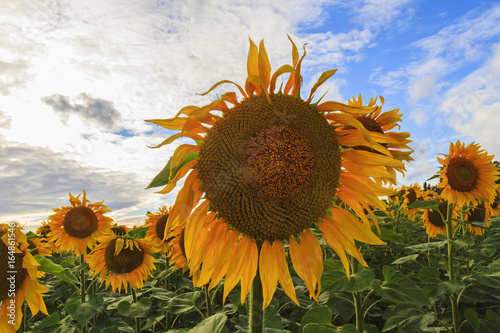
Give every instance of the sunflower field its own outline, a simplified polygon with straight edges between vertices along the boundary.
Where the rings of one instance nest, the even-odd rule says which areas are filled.
[[[263,41],[259,46],[250,41],[246,80],[243,86],[226,79],[215,84],[203,96],[230,83],[237,92],[225,92],[207,106],[185,106],[173,118],[147,120],[172,134],[153,149],[181,140],[170,159],[147,188],[163,187],[158,193],[178,192],[174,204],[148,212],[142,225],[131,228],[110,219],[105,201],[91,202],[84,191],[76,196],[69,194],[69,205],[57,208],[34,232],[25,232],[19,223],[0,224],[0,332],[76,332],[80,333],[149,332],[291,332],[295,333],[358,332],[500,332],[500,164],[477,144],[451,143],[448,151],[437,157],[440,167],[424,184],[398,185],[412,159],[410,133],[398,131],[403,116],[398,109],[385,111],[383,96],[364,102],[361,95],[345,104],[315,96],[317,89],[337,72],[333,69],[322,73],[306,98],[301,98],[301,65],[307,49],[300,55],[292,40],[292,62],[272,71]]]

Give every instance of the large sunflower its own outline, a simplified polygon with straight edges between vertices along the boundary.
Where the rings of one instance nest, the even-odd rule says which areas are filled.
[[[111,226],[112,219],[103,215],[107,212],[111,212],[102,202],[92,203],[86,198],[86,193],[84,189],[82,200],[79,199],[80,193],[76,198],[69,192],[71,206],[65,206],[53,209],[55,213],[49,217],[50,225],[49,241],[53,241],[58,251],[73,251],[78,255],[86,254],[88,249],[92,249],[95,245],[97,241],[97,237],[100,237],[109,234]]]
[[[325,240],[340,257],[349,277],[349,265],[346,252],[367,266],[355,244],[355,240],[373,244],[384,244],[372,232],[366,213],[373,214],[371,206],[385,211],[384,205],[377,196],[394,194],[372,179],[380,173],[385,177],[395,177],[386,171],[385,167],[403,168],[403,163],[390,155],[376,154],[368,161],[364,151],[341,148],[335,128],[328,121],[347,122],[355,129],[351,135],[373,142],[369,133],[359,121],[346,114],[371,114],[377,107],[351,106],[336,102],[311,103],[315,90],[337,71],[325,71],[314,86],[306,100],[300,98],[301,76],[300,71],[305,52],[300,59],[296,46],[292,41],[292,65],[284,65],[271,75],[271,68],[263,42],[258,47],[251,40],[247,68],[248,75],[244,88],[228,80],[215,84],[208,92],[223,83],[233,83],[244,97],[240,102],[234,92],[229,92],[204,107],[186,106],[174,118],[149,120],[157,125],[180,132],[170,137],[156,147],[170,143],[181,137],[195,139],[196,145],[183,144],[176,149],[170,161],[170,177],[167,185],[160,193],[169,193],[183,176],[187,176],[170,212],[165,231],[166,239],[185,222],[184,248],[195,286],[208,284],[213,289],[225,275],[224,298],[240,281],[242,303],[258,271],[262,283],[265,307],[270,303],[278,282],[291,299],[298,303],[285,257],[285,244],[289,244],[291,259],[296,272],[304,280],[312,298],[316,299],[321,291],[322,253],[318,241],[310,229],[317,225]],[[288,81],[275,93],[275,88],[278,77],[289,72]],[[198,152],[198,159],[185,159],[189,152]],[[367,172],[351,172],[353,168]],[[333,203],[339,202],[343,208]]]
[[[23,303],[26,300],[34,316],[39,310],[48,315],[46,307],[41,294],[49,290],[40,284],[37,279],[37,267],[39,265],[30,252],[26,235],[20,229],[17,225],[11,224],[0,224],[0,301],[1,305],[0,314],[0,332],[14,332],[19,328],[22,321],[23,313]]]
[[[451,203],[457,203],[460,208],[465,204],[470,203],[476,204],[482,201],[488,201],[494,192],[495,188],[495,182],[498,178],[499,173],[495,165],[490,163],[495,157],[482,150],[478,144],[472,143],[467,146],[459,141],[456,144],[450,143],[449,154],[443,154],[446,158],[438,158],[439,163],[444,167],[439,171],[441,182],[437,186],[444,189],[440,195]]]
[[[147,280],[148,276],[152,276],[151,272],[156,269],[155,264],[158,261],[151,255],[159,250],[148,245],[146,241],[139,239],[124,238],[119,236],[114,235],[99,238],[100,244],[94,248],[91,254],[87,255],[85,259],[89,266],[89,272],[95,276],[99,275],[101,282],[101,286],[105,282],[106,289],[111,284],[113,291],[118,290],[120,293],[122,284],[126,293],[129,285],[134,290],[143,287],[143,283]]]

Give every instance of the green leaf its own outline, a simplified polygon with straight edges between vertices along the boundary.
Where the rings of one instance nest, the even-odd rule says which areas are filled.
[[[198,305],[197,301],[201,298],[202,292],[197,291],[195,292],[190,292],[179,295],[171,299],[168,303],[167,307],[163,309],[172,314],[182,314],[189,311],[194,310]]]
[[[472,277],[479,283],[486,286],[498,289],[500,289],[500,272],[492,274],[490,274],[482,272],[472,272]]]
[[[323,306],[313,308],[307,311],[302,318],[301,324],[299,329],[299,333],[304,332],[304,327],[308,324],[312,323],[317,324],[321,326],[327,326],[334,327],[331,323],[332,315],[332,311],[329,307]]]
[[[323,291],[327,291],[331,292],[342,291],[353,293],[354,292],[360,292],[366,290],[371,289],[371,284],[375,277],[375,273],[369,269],[362,269],[355,274],[350,276],[350,281],[347,277],[345,272],[341,271],[324,271],[321,279]]]
[[[376,284],[373,284],[373,287],[376,293],[385,300],[403,304],[417,304],[429,306],[431,305],[430,301],[428,296],[424,294],[423,290],[415,286],[407,286],[396,284],[385,284],[380,286]]]
[[[132,304],[127,301],[123,301],[119,303],[117,309],[120,314],[124,316],[133,318],[140,317],[147,317],[146,313],[151,306],[151,299],[144,297],[133,303]]]
[[[404,238],[402,234],[397,233],[394,231],[390,229],[384,228],[380,228],[380,234],[378,235],[380,239],[386,242],[393,242],[403,244],[404,242]]]
[[[436,285],[442,282],[440,278],[440,271],[433,267],[423,267],[419,272],[419,276],[418,276],[420,281],[425,284],[434,284]]]
[[[46,331],[44,329],[52,328],[50,330],[50,333],[56,329],[52,326],[62,326],[62,324],[60,321],[60,317],[59,313],[56,312],[51,314],[43,319],[35,329],[35,333],[42,332]]]
[[[171,157],[165,167],[161,170],[159,174],[153,179],[146,189],[152,188],[153,187],[164,186],[168,184],[169,180],[173,178],[181,167],[190,162],[198,158],[198,152],[191,152],[187,153],[183,160],[182,160],[178,166],[172,169],[172,174],[170,174]]]
[[[428,312],[415,305],[407,304],[398,304],[388,308],[384,315],[384,319],[386,319],[382,332],[388,331],[397,327],[399,332],[419,332],[426,331],[427,327],[435,322],[435,314],[430,311]]]
[[[269,306],[264,310],[264,318],[263,323],[266,328],[282,329],[283,327],[282,323],[282,319],[276,308]]]
[[[439,200],[429,200],[425,201],[416,201],[409,205],[408,206],[409,209],[417,208],[418,209],[438,209],[440,202]]]
[[[225,323],[227,319],[227,316],[221,313],[217,313],[207,318],[193,328],[188,331],[190,333],[220,333],[224,329]]]
[[[438,249],[444,247],[447,243],[447,241],[438,241],[434,242],[431,242],[415,245],[404,247],[407,249],[416,252],[423,253],[421,252],[426,252],[433,249]]]
[[[126,238],[132,238],[137,239],[144,238],[149,228],[150,227],[141,227],[137,228],[133,229],[135,230],[130,230],[127,234],[128,237]]]
[[[49,259],[39,255],[34,256],[40,266],[38,266],[38,270],[60,277],[64,281],[66,282],[79,283],[79,281],[68,268],[63,268],[59,265],[56,264]]]
[[[470,237],[460,237],[457,239],[452,241],[456,250],[460,249],[464,247],[471,246],[475,244],[474,238]]]
[[[440,175],[438,174],[436,174],[434,175],[428,179],[427,178],[426,182],[430,180],[438,178]]]
[[[400,258],[391,263],[392,264],[403,264],[409,262],[415,262],[417,257],[420,255],[418,254],[412,254],[414,255],[410,255],[403,257]]]
[[[468,307],[465,311],[465,317],[470,326],[477,332],[486,333],[498,333],[500,330],[500,316],[492,311],[488,309],[484,319],[479,319],[478,313],[474,310]]]
[[[327,326],[315,323],[310,323],[306,325],[305,325],[302,330],[303,333],[328,333],[337,332],[339,331],[331,326]]]
[[[81,303],[80,299],[70,299],[66,304],[66,309],[73,319],[77,320],[81,325],[85,324],[100,311],[103,307],[104,302],[102,295],[98,294],[93,294],[88,297],[88,299],[85,303]]]

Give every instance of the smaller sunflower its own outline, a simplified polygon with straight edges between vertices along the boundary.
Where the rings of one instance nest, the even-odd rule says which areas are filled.
[[[446,235],[446,225],[445,221],[448,215],[447,213],[448,203],[437,195],[431,199],[440,201],[440,206],[439,204],[438,210],[430,209],[424,209],[422,216],[423,223],[427,233],[431,238],[435,238],[437,234]],[[456,221],[453,220],[458,216],[454,208],[452,211],[452,227],[456,227]]]
[[[152,244],[167,254],[169,245],[167,241],[164,241],[165,237],[165,228],[168,220],[169,214],[169,210],[166,206],[162,206],[157,213],[147,213],[147,218],[145,222],[145,226],[149,227],[145,237],[152,241]]]
[[[422,194],[423,195],[421,187],[418,183],[414,183],[409,186],[403,186],[402,189],[404,192],[402,195],[404,199],[403,200],[401,206],[404,209],[406,209],[407,216],[411,219],[414,220],[419,210],[418,208],[409,208],[407,207],[416,201],[419,201],[423,200]]]
[[[50,225],[47,221],[42,221],[42,225],[37,228],[35,232],[39,236],[38,238],[41,243],[42,243],[43,247],[52,252],[58,252],[57,248],[55,245],[54,241],[50,240],[48,236],[51,230]]]
[[[500,214],[500,184],[496,184],[495,187],[495,189],[492,194],[490,198],[489,204],[491,209],[492,216],[499,216]]]
[[[469,224],[468,225],[468,230],[471,235],[483,235],[486,227],[488,227],[492,224],[490,219],[492,215],[492,211],[491,207],[487,205],[483,202],[479,203],[481,204],[476,205],[469,210],[466,214],[465,222],[466,220]],[[483,223],[483,227],[473,224],[475,222]]]
[[[184,273],[188,269],[185,250],[184,245],[184,234],[185,230],[183,227],[178,234],[178,235],[173,238],[169,243],[169,251],[167,255],[169,259],[171,265],[173,264],[175,269],[182,268]]]
[[[456,144],[450,143],[449,154],[443,154],[446,158],[438,158],[439,163],[443,166],[439,172],[441,181],[438,187],[443,188],[441,195],[445,199],[453,203],[457,203],[459,208],[468,203],[478,204],[482,201],[488,201],[495,189],[495,181],[499,178],[499,173],[495,165],[490,163],[495,157],[482,150],[478,144],[472,143],[467,146],[459,141]]]
[[[49,290],[40,284],[37,279],[38,272],[37,269],[38,263],[30,252],[26,235],[22,232],[20,227],[16,224],[0,224],[0,302],[1,306],[0,311],[0,332],[14,332],[20,327],[23,316],[23,304],[25,299],[30,307],[33,316],[40,311],[48,315],[46,307],[41,294]]]
[[[410,156],[412,151],[408,144],[413,140],[409,140],[410,134],[407,132],[396,132],[390,131],[395,127],[401,127],[397,123],[401,121],[402,114],[399,114],[399,109],[383,112],[382,109],[384,102],[384,98],[380,96],[381,106],[376,105],[377,99],[371,98],[367,106],[376,108],[373,112],[366,114],[350,114],[344,113],[343,118],[345,124],[333,122],[336,125],[338,125],[337,132],[340,137],[338,141],[345,147],[364,152],[362,158],[371,159],[376,159],[376,154],[391,157],[400,162],[404,161],[408,162],[414,160]],[[405,168],[403,163],[397,164],[397,163],[390,166],[379,167],[374,178],[383,182],[388,182],[394,185],[396,184],[396,171],[404,175]],[[348,101],[348,106],[363,107],[363,100],[360,93],[358,99],[354,98]],[[366,140],[367,136],[359,136],[356,129],[361,127],[370,133],[370,140]],[[345,117],[350,117],[350,121],[346,121]]]
[[[111,231],[112,231],[114,235],[118,236],[122,236],[126,235],[129,229],[129,228],[124,225],[115,225],[111,227]]]
[[[143,287],[143,283],[147,280],[148,276],[154,276],[150,273],[156,269],[155,264],[158,261],[151,255],[159,250],[148,245],[146,240],[140,239],[134,239],[117,236],[107,236],[98,238],[99,244],[85,259],[89,266],[89,271],[94,276],[98,275],[101,282],[101,286],[104,282],[107,289],[111,283],[112,290],[120,292],[122,284],[126,293],[129,285],[134,290]]]
[[[97,238],[109,234],[111,226],[112,219],[103,215],[107,212],[112,211],[102,204],[104,202],[91,203],[87,200],[85,191],[84,189],[82,200],[79,199],[80,195],[75,197],[69,192],[71,206],[65,206],[53,209],[55,213],[49,217],[50,225],[49,241],[53,241],[58,250],[63,251],[73,251],[78,255],[86,254],[88,249],[92,249],[96,244]]]

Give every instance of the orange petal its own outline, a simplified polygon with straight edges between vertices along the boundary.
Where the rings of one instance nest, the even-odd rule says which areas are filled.
[[[272,299],[277,286],[278,280],[278,275],[280,267],[277,264],[279,259],[277,257],[277,253],[267,240],[265,240],[262,246],[260,251],[259,262],[259,272],[262,285],[263,295],[263,309],[267,307]],[[281,242],[277,239],[274,244]]]

